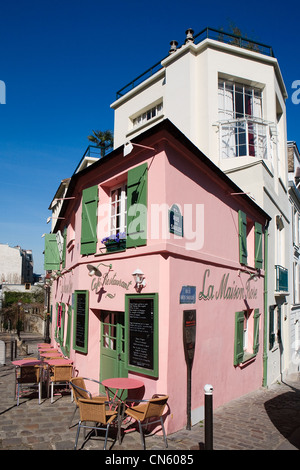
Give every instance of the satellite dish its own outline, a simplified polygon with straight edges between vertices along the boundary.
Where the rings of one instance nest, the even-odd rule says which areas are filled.
[[[102,274],[98,269],[98,268],[92,265],[88,264],[87,267],[90,276],[95,276],[93,275],[100,277],[102,276]]]

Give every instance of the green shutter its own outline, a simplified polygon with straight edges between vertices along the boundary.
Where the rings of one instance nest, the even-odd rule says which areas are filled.
[[[62,268],[65,268],[66,254],[66,244],[67,232],[67,228],[64,229],[63,239],[63,243],[62,260]]]
[[[127,235],[126,246],[127,248],[145,245],[147,241],[147,170],[148,172],[147,163],[145,163],[128,171],[127,192]]]
[[[256,222],[255,225],[255,268],[261,269],[263,266],[263,257],[262,242],[263,238],[262,229],[262,225]]]
[[[58,270],[60,267],[60,259],[58,247],[56,238],[56,234],[46,234],[45,237],[45,241],[44,262],[44,268],[46,271],[49,270]]]
[[[81,254],[84,255],[93,254],[96,252],[97,242],[97,219],[98,197],[98,185],[91,187],[83,190],[82,195],[82,216],[81,239]]]
[[[257,354],[259,349],[259,326],[260,314],[259,309],[255,309],[254,312],[254,327],[253,350],[253,354]]]
[[[235,315],[235,332],[234,353],[234,364],[235,366],[241,363],[243,359],[244,353],[243,345],[244,323],[244,312],[242,311],[240,312],[236,312]]]
[[[240,263],[246,265],[247,263],[247,223],[246,214],[240,210],[239,211],[239,247]]]
[[[69,356],[70,354],[70,348],[71,336],[72,318],[72,306],[70,305],[68,306],[67,317],[68,317],[67,322],[67,330],[65,347],[67,355]]]

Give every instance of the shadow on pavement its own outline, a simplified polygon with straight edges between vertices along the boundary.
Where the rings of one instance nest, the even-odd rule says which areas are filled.
[[[270,420],[280,433],[296,448],[300,450],[300,391],[288,384],[287,384],[291,389],[291,391],[282,394],[272,399],[265,402],[264,406]]]

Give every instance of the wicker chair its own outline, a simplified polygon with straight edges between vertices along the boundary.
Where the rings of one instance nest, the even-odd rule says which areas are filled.
[[[49,387],[51,383],[51,403],[53,403],[54,388],[55,386],[59,386],[61,387],[63,385],[71,390],[71,401],[73,401],[73,397],[72,388],[70,388],[70,382],[72,378],[73,372],[73,366],[71,365],[56,365],[50,367],[50,371],[48,385],[48,397],[49,395]]]
[[[70,384],[73,390],[73,396],[75,403],[76,406],[70,423],[70,428],[74,418],[77,408],[78,410],[79,404],[79,400],[80,398],[87,399],[91,399],[93,398],[91,393],[87,390],[85,381],[97,383],[99,385],[101,385],[101,382],[96,381],[96,380],[84,377],[73,377],[70,382]],[[96,397],[99,398],[104,402],[108,399],[104,396],[102,397]]]
[[[166,435],[162,416],[166,405],[168,400],[168,395],[153,395],[152,399],[146,400],[131,400],[139,404],[135,406],[130,407],[126,407],[125,414],[134,419],[138,422],[141,439],[142,446],[146,451],[145,438],[142,427],[144,426],[148,426],[148,424],[152,424],[160,422],[162,428],[166,449],[168,446],[167,439]],[[151,418],[158,418],[154,420],[149,423],[148,420]]]
[[[104,450],[106,450],[106,447],[109,429],[111,424],[118,416],[118,412],[106,408],[106,402],[100,397],[94,397],[96,398],[89,399],[79,398],[78,403],[80,414],[80,419],[78,423],[78,427],[75,444],[74,450],[76,450],[81,427],[82,428],[87,429],[102,430],[106,430],[105,435]],[[87,424],[87,422],[95,422],[94,426],[90,424]]]
[[[39,365],[22,365],[16,372],[16,388],[17,402],[17,406],[19,406],[19,400],[21,392],[24,388],[29,389],[34,389],[38,388],[38,393],[39,405],[41,402],[41,371]]]

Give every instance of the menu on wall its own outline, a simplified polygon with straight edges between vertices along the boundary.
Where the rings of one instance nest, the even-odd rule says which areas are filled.
[[[129,299],[129,365],[152,370],[154,367],[154,302],[153,298],[145,298],[141,299]]]
[[[85,346],[85,336],[86,330],[85,332],[86,324],[86,294],[85,292],[83,293],[77,293],[76,298],[76,333],[75,340],[76,346],[80,348],[84,348]]]

